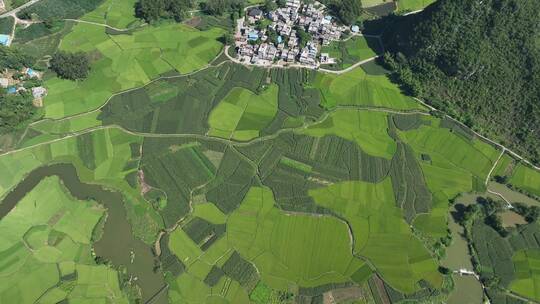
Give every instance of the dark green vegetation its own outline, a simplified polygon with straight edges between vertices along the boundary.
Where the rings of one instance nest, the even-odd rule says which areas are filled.
[[[15,70],[20,70],[26,67],[30,67],[35,59],[25,54],[17,48],[13,48],[2,46],[0,44],[0,70],[10,69]]]
[[[389,72],[374,61],[344,73],[327,73],[315,70],[250,67],[234,64],[222,53],[224,36],[242,13],[241,1],[206,1],[206,12],[190,12],[194,17],[182,23],[166,19],[181,19],[191,3],[171,1],[142,1],[153,21],[145,25],[133,13],[136,0],[108,0],[99,2],[64,1],[63,14],[78,5],[80,12],[96,7],[78,22],[47,19],[43,23],[17,28],[16,46],[41,59],[35,65],[46,69],[48,58],[59,51],[85,53],[92,67],[85,80],[68,81],[46,71],[43,82],[49,91],[43,103],[46,118],[0,138],[0,144],[18,149],[0,155],[0,215],[0,301],[4,303],[56,303],[61,302],[231,304],[320,304],[332,300],[337,303],[450,303],[453,285],[450,272],[459,268],[445,263],[445,255],[457,254],[450,246],[456,237],[447,224],[452,202],[462,193],[485,192],[491,177],[531,196],[538,195],[539,173],[477,137],[471,130],[428,109],[400,91],[387,77]],[[504,210],[505,204],[487,198],[469,207],[458,207],[477,266],[493,303],[513,303],[508,291],[535,300],[540,255],[537,226],[538,208],[516,204],[516,212]],[[343,66],[378,54],[373,42],[355,36],[333,50],[350,59]],[[353,18],[355,2],[335,2],[344,18]],[[428,1],[400,1],[401,10],[426,4]],[[5,63],[16,67],[23,55],[13,52],[14,59]],[[364,6],[379,8],[380,0],[365,0]],[[457,249],[460,262],[471,258]],[[25,86],[38,85],[41,81],[26,81]],[[519,220],[509,224],[508,213]],[[181,15],[173,16],[176,4]],[[68,67],[57,62],[56,69]]]
[[[362,12],[362,2],[359,0],[327,0],[322,2],[326,4],[333,16],[336,16],[343,24],[348,25],[354,24]]]
[[[220,16],[227,12],[237,12],[238,15],[243,14],[243,9],[246,4],[245,0],[206,0],[202,6],[205,13],[216,16]]]
[[[9,132],[21,127],[38,113],[38,111],[32,104],[33,99],[32,94],[28,92],[24,92],[12,94],[7,94],[5,89],[0,89],[0,132]]]
[[[15,21],[13,17],[6,17],[0,19],[0,34],[11,35]]]
[[[35,16],[41,20],[58,19],[65,19],[67,18],[76,19],[89,12],[97,8],[104,0],[42,0],[20,11],[17,16],[22,19],[29,19]]]
[[[481,2],[470,0],[440,0],[422,12],[405,17],[396,17],[389,20],[390,25],[385,32],[384,39],[389,53],[384,60],[395,72],[395,77],[409,93],[424,99],[431,104],[457,118],[473,128],[494,138],[536,162],[540,162],[540,129],[536,126],[540,125],[540,45],[538,39],[540,32],[540,7],[536,0],[490,0]]]
[[[33,98],[31,92],[7,93],[6,89],[0,87],[0,133],[9,132],[21,127],[38,113],[38,111],[32,104]],[[23,69],[23,68],[31,66],[33,62],[33,58],[25,54],[16,48],[11,48],[0,46],[0,70],[11,70],[18,71]]]
[[[192,8],[193,4],[191,0],[141,0],[136,3],[135,10],[135,14],[136,16],[145,20],[148,22],[156,21],[162,18],[171,18],[177,21],[182,21],[185,17],[189,9]]]
[[[142,88],[113,97],[102,110],[98,118],[106,125],[114,123],[130,130],[148,133],[159,133],[172,134],[182,132],[194,134],[205,134],[208,130],[207,118],[213,108],[235,87],[244,88],[253,92],[259,92],[269,85],[267,79],[280,86],[278,97],[278,111],[269,124],[263,127],[261,135],[271,134],[282,128],[288,127],[294,118],[305,116],[315,120],[324,112],[318,105],[320,100],[318,90],[305,88],[305,84],[309,83],[314,76],[313,71],[303,70],[265,70],[256,68],[251,71],[242,66],[227,63],[215,68],[211,68],[188,77],[157,81]],[[248,130],[253,121],[245,120],[243,128]],[[241,124],[237,129],[242,128]],[[231,118],[227,117],[222,120]]]
[[[101,237],[93,243],[93,249],[95,253],[95,261],[102,261],[114,264],[127,266],[127,274],[139,277],[138,285],[141,289],[140,297],[144,301],[148,300],[162,288],[164,283],[161,274],[154,269],[154,258],[148,246],[141,241],[133,237],[131,225],[127,220],[126,212],[122,206],[124,199],[120,193],[106,190],[100,186],[81,183],[74,166],[65,164],[59,164],[41,167],[33,171],[2,201],[0,215],[0,219],[7,215],[12,208],[29,193],[45,178],[52,176],[58,176],[71,195],[81,201],[91,199],[103,205],[107,210],[107,216]],[[60,233],[57,240],[52,240],[52,236],[49,236],[49,243],[60,243],[64,237]],[[136,263],[130,262],[130,251],[137,256]],[[49,224],[55,221],[54,217],[49,220]],[[58,286],[66,283],[59,282]],[[55,216],[62,217],[62,213]],[[79,202],[71,202],[76,205]]]
[[[90,63],[88,58],[86,54],[82,52],[73,53],[69,53],[64,51],[59,51],[53,55],[50,61],[50,67],[60,78],[64,79],[75,80],[79,80],[83,79],[87,77],[90,70]]]
[[[492,303],[527,303],[512,296],[512,293],[534,300],[539,300],[539,295],[536,291],[536,285],[540,283],[535,262],[539,256],[540,244],[537,239],[540,234],[540,225],[535,221],[515,227],[503,228],[500,223],[500,214],[504,209],[504,203],[488,199],[480,198],[480,205],[458,206],[461,212],[458,217],[465,229],[467,237],[472,249],[472,262],[483,283],[487,288],[487,293]]]

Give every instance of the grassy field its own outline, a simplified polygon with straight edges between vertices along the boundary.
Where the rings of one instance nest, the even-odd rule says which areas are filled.
[[[516,273],[516,279],[511,282],[510,286],[510,290],[531,299],[538,301],[540,300],[540,251],[537,249],[529,249],[515,252],[512,258]]]
[[[391,159],[396,151],[396,144],[388,134],[387,114],[381,112],[359,111],[341,109],[334,112],[321,123],[309,126],[307,129],[301,131],[301,133],[317,137],[333,134],[355,142],[367,153],[371,155]]]
[[[217,39],[223,34],[223,30],[216,28],[206,31],[200,31],[182,24],[170,24],[157,27],[148,26],[130,35],[106,35],[104,27],[82,23],[75,26],[69,34],[64,37],[59,49],[73,51],[82,51],[88,54],[92,59],[91,71],[89,77],[83,81],[76,82],[54,78],[47,80],[45,84],[49,90],[48,96],[44,99],[45,115],[49,118],[59,118],[95,109],[100,106],[115,93],[146,84],[151,80],[157,78],[161,74],[172,70],[176,70],[182,73],[187,73],[202,67],[213,59],[221,51],[222,45]]]
[[[210,128],[208,135],[220,137],[228,139],[245,140],[249,140],[259,136],[260,132],[272,121],[278,110],[278,85],[271,85],[258,95],[246,89],[237,87],[233,88],[217,106],[212,111],[209,116],[208,121]]]
[[[397,86],[391,83],[389,79],[384,75],[368,75],[359,67],[349,72],[339,75],[332,74],[318,73],[312,85],[321,91],[322,97],[321,105],[328,109],[342,105],[349,105],[375,107],[379,107],[402,110],[425,109],[420,104],[410,97],[403,95]]]
[[[518,188],[535,195],[540,197],[540,172],[530,168],[520,163],[515,169],[509,181],[512,185]]]
[[[79,201],[70,196],[57,177],[50,177],[41,181],[0,223],[0,301],[7,303],[33,303],[39,299],[44,302],[46,298],[52,302],[57,302],[67,299],[71,301],[101,301],[112,300],[118,303],[127,303],[127,299],[120,290],[117,272],[105,266],[96,266],[91,253],[91,239],[94,228],[105,212],[104,208],[92,201]],[[71,289],[54,288],[63,284],[73,284]],[[77,276],[70,277],[76,271]]]

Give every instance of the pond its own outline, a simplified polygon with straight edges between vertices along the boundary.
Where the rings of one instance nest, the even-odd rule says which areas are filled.
[[[133,236],[131,226],[127,219],[127,215],[124,206],[124,200],[122,194],[94,184],[87,184],[80,181],[75,168],[72,164],[54,164],[35,169],[10,192],[6,196],[0,204],[0,220],[9,213],[24,196],[36,187],[43,178],[51,176],[58,176],[74,198],[81,200],[94,200],[103,205],[107,210],[107,219],[105,223],[102,238],[93,244],[96,255],[104,258],[116,266],[125,266],[129,275],[133,278],[142,291],[142,299],[144,304],[150,300],[154,303],[167,303],[167,292],[162,292],[166,286],[163,275],[160,271],[154,271],[154,267],[156,258],[152,252],[151,247]]]

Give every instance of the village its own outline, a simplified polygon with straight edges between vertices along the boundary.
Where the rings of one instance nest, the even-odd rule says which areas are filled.
[[[246,16],[237,20],[235,36],[235,44],[239,62],[246,64],[261,65],[265,66],[274,65],[282,66],[293,65],[315,68],[323,64],[331,64],[335,62],[335,58],[331,58],[328,53],[320,53],[321,47],[342,39],[350,33],[359,33],[359,27],[355,25],[351,27],[340,25],[331,16],[326,13],[326,7],[317,1],[307,4],[298,0],[288,0],[285,6],[269,12],[265,12],[259,7],[253,7],[247,10]]]
[[[43,104],[42,99],[47,95],[47,91],[41,84],[42,73],[29,68],[25,68],[20,71],[6,70],[0,74],[0,87],[9,95],[28,91],[32,94],[34,106],[41,107]]]

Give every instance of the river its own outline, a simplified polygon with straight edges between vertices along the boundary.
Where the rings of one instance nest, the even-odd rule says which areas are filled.
[[[131,224],[128,222],[122,194],[105,188],[99,185],[84,183],[80,181],[75,168],[72,164],[54,164],[35,169],[10,192],[6,196],[0,204],[0,220],[10,212],[25,195],[36,187],[43,178],[50,176],[58,176],[66,187],[74,197],[80,200],[94,200],[103,205],[107,210],[107,217],[101,239],[93,244],[96,255],[104,258],[116,266],[126,266],[128,274],[141,289],[143,304],[151,300],[152,303],[167,303],[167,292],[161,292],[166,285],[161,271],[154,272],[154,267],[156,258],[152,252],[151,247],[133,236]]]

